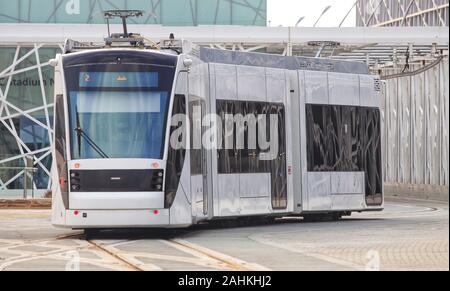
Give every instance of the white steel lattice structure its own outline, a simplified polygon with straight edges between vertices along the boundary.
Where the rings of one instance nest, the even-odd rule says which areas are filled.
[[[357,25],[366,27],[371,26],[379,27],[394,26],[448,26],[449,22],[449,0],[358,0],[356,3],[357,21]]]
[[[27,157],[33,157],[33,166],[37,171],[33,174],[42,179],[34,180],[32,187],[36,189],[49,189],[51,184],[50,175],[52,135],[52,120],[53,102],[48,89],[53,72],[48,63],[49,56],[41,56],[41,51],[50,49],[50,56],[54,55],[55,50],[60,50],[60,47],[48,46],[44,44],[33,44],[33,45],[9,47],[12,57],[10,64],[0,72],[0,146],[0,153],[3,159],[0,160],[0,190],[5,190],[9,188],[18,188],[17,183],[23,187],[25,167],[27,163]],[[24,81],[36,87],[33,91],[37,94],[32,102],[29,102],[29,96],[21,96],[22,91],[13,87],[24,84]],[[32,176],[31,171],[27,171],[25,175]],[[35,80],[29,78],[35,76]],[[10,187],[15,183],[16,187]]]

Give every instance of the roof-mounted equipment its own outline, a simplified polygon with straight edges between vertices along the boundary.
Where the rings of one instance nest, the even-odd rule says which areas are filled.
[[[144,38],[139,34],[133,33],[129,33],[127,27],[127,18],[132,17],[139,17],[143,16],[144,12],[140,10],[110,10],[108,11],[104,11],[104,16],[107,22],[108,30],[108,37],[104,39],[107,47],[112,45],[114,43],[128,43],[133,46],[140,47],[144,47]],[[115,18],[121,18],[122,22],[123,29],[123,33],[110,33],[110,20]]]

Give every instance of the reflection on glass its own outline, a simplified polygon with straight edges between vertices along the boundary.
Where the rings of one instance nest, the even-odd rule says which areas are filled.
[[[72,131],[72,153],[75,159],[105,158],[96,147],[100,148],[109,158],[161,158],[165,121],[167,92],[70,92],[71,117]],[[79,126],[88,138],[81,138],[75,129]]]

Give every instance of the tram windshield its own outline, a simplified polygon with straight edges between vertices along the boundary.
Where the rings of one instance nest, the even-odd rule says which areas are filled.
[[[130,158],[146,158],[161,159],[163,154],[167,112],[173,80],[173,69],[155,67],[130,71],[125,70],[115,71],[99,71],[96,66],[76,70],[76,75],[71,74],[72,83],[77,83],[77,86],[68,86],[69,109],[72,159]]]

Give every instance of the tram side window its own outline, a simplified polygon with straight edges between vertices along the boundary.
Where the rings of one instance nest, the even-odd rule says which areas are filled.
[[[190,141],[190,167],[191,175],[199,175],[202,173],[201,168],[201,148],[198,148],[198,146],[194,146],[194,140],[200,138],[201,138],[201,119],[202,115],[201,108],[201,102],[198,100],[194,101],[189,101],[189,110],[190,132],[191,136]],[[194,115],[194,110],[200,110],[200,116]],[[196,130],[194,130],[194,123],[196,123]]]
[[[242,114],[245,120],[244,125],[244,130],[243,134],[244,138],[244,148],[239,150],[240,152],[240,173],[265,173],[270,172],[270,161],[261,158],[261,154],[265,152],[260,147],[258,140],[260,135],[258,123],[258,118],[265,118],[266,122],[266,140],[270,137],[270,115],[269,109],[271,106],[265,102],[241,102],[242,110]]]
[[[186,146],[177,146],[175,149],[170,142],[167,163],[166,183],[165,194],[165,208],[170,208],[175,198],[179,183],[184,163],[185,158]],[[175,95],[172,113],[172,117],[177,115],[181,116],[186,114],[186,99],[184,95]],[[179,122],[176,126],[172,125],[170,131],[170,137],[172,137],[173,132],[178,129],[180,129],[181,123]],[[186,136],[184,136],[186,129],[183,129],[182,133],[179,137],[179,142],[186,141]]]
[[[63,95],[57,95],[55,105],[55,115],[56,119],[55,130],[55,142],[56,158],[57,162],[58,172],[62,171],[61,167],[65,164],[67,160],[66,145],[65,115],[64,108],[64,102]]]
[[[206,113],[206,104],[204,100],[189,101],[189,109],[190,131],[191,136],[190,143],[190,155],[191,175],[200,175],[205,174],[205,155],[206,157],[205,149],[202,145],[202,141],[203,135],[206,129],[202,122],[205,117]]]
[[[333,136],[332,143],[334,148],[338,150],[334,152],[332,171],[344,171],[348,172],[353,171],[359,171],[360,169],[359,165],[358,150],[360,143],[359,133],[358,129],[359,123],[358,121],[360,113],[360,108],[353,106],[331,106],[331,114],[332,126],[328,129],[332,131],[328,136]]]
[[[358,149],[360,146],[359,129],[358,131],[360,109],[354,106],[318,105],[306,104],[307,123],[307,149],[308,171],[360,171],[359,163]]]
[[[382,202],[382,169],[381,160],[382,162],[381,153],[381,121],[380,123],[381,116],[379,108],[361,108],[360,121],[360,126],[359,127],[361,140],[358,152],[360,163],[360,167],[365,173],[367,204],[370,205],[380,205]]]
[[[270,165],[272,181],[271,186],[272,207],[275,209],[285,209],[287,206],[287,183],[286,160],[286,142],[285,113],[285,109],[283,105],[272,105],[268,113],[272,114],[276,114],[278,118],[278,153],[275,159],[271,160],[271,165]]]
[[[242,112],[241,103],[237,101],[218,100],[216,104],[217,108],[217,113],[221,120],[222,126],[222,130],[220,134],[222,135],[222,144],[218,152],[218,174],[235,174],[240,172],[240,151],[237,150],[235,135],[236,131],[236,125],[233,120],[233,118],[226,118],[227,115],[234,116],[237,114]],[[231,138],[226,136],[227,129],[230,133],[231,131],[235,134]],[[227,144],[227,138],[229,142]]]
[[[381,129],[380,110],[377,108],[372,108],[349,106],[321,105],[306,104],[307,149],[307,165],[308,171],[315,172],[345,172],[360,171],[365,173],[365,190],[368,205],[379,205],[382,203],[381,138]]]
[[[330,110],[330,106],[306,104],[306,109],[307,144],[307,165],[308,171],[328,171],[332,170],[332,166],[334,163],[335,149],[332,145],[333,136],[330,136],[331,131],[329,129],[332,125]]]
[[[62,196],[65,207],[68,208],[68,171],[67,167],[66,134],[66,122],[64,106],[64,100],[62,94],[58,94],[56,97],[55,108],[55,120],[56,118],[55,127],[55,145],[56,163],[58,175],[59,179],[60,179],[61,191]]]
[[[285,161],[285,127],[284,105],[280,104],[273,104],[265,102],[237,101],[217,100],[217,113],[221,119],[222,127],[221,131],[222,139],[222,145],[218,152],[218,174],[225,174],[250,173],[271,173],[274,162],[267,158],[271,148],[262,149],[258,139],[262,133],[259,133],[258,118],[265,118],[266,122],[265,137],[268,143],[270,140],[270,115],[275,114],[278,118],[278,126],[279,126],[277,139],[279,151],[278,160],[281,156]],[[238,136],[243,137],[243,147],[238,147],[237,140]],[[242,128],[243,132],[239,133],[237,128]],[[231,132],[234,134],[230,137],[226,134]]]

